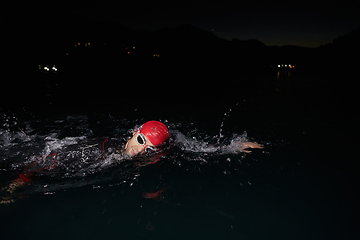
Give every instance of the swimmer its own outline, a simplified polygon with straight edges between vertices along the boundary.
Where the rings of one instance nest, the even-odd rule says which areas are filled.
[[[152,120],[145,123],[136,131],[133,134],[132,138],[126,143],[125,148],[121,151],[130,157],[148,152],[153,152],[157,151],[161,149],[169,143],[169,132],[167,127],[161,122]],[[19,174],[19,178],[16,179],[6,187],[2,188],[0,192],[7,192],[11,194],[18,188],[25,185],[29,184],[33,180],[32,177],[33,173],[42,171],[43,169],[47,169],[50,167],[36,169],[36,161],[35,163],[30,164],[24,169],[23,173]],[[239,151],[246,153],[250,153],[252,149],[257,148],[261,150],[264,146],[255,142],[245,142],[239,141]],[[6,197],[0,200],[0,204],[9,203],[14,201],[10,197]],[[95,144],[85,148],[97,146],[99,144]],[[148,163],[144,164],[140,164],[139,166],[147,165]],[[48,156],[56,155],[56,154],[52,154]],[[108,141],[106,140],[103,144]]]

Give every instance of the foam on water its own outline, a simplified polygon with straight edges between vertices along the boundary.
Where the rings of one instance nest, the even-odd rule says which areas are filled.
[[[227,136],[222,135],[220,130],[220,136],[211,136],[191,126],[181,123],[173,123],[166,120],[164,122],[169,126],[171,139],[169,147],[158,153],[130,158],[121,152],[130,136],[143,123],[137,120],[131,121],[124,119],[107,118],[107,128],[111,129],[109,135],[113,134],[113,137],[101,136],[94,134],[98,129],[91,124],[87,116],[77,115],[66,116],[62,119],[42,120],[13,121],[12,117],[2,115],[2,120],[6,119],[0,131],[0,168],[2,172],[6,173],[2,182],[8,184],[17,177],[17,173],[30,172],[37,178],[26,191],[45,192],[53,192],[58,190],[102,183],[116,179],[117,182],[134,182],[139,175],[139,168],[158,161],[159,159],[168,158],[176,162],[175,157],[166,155],[174,148],[177,156],[180,152],[186,154],[186,161],[200,161],[207,162],[208,157],[239,153],[239,142],[247,141],[247,134]]]
[[[209,142],[196,139],[195,137],[191,138],[187,137],[182,133],[176,130],[174,135],[176,142],[181,146],[182,150],[197,153],[213,153],[218,152],[216,153],[221,154],[236,153],[241,152],[239,143],[247,141],[247,133],[245,132],[241,135],[234,134],[230,139],[223,139],[226,140],[230,140],[230,144],[219,143],[219,141],[215,144],[210,144]],[[221,138],[225,138],[222,135]]]

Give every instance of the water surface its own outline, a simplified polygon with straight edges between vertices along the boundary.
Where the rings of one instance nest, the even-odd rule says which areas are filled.
[[[219,93],[216,88],[194,94],[173,97],[161,103],[136,101],[118,102],[114,96],[102,101],[91,101],[91,105],[80,102],[72,104],[59,102],[14,109],[1,109],[0,156],[1,188],[6,187],[26,169],[34,170],[32,181],[12,193],[1,191],[1,197],[15,202],[0,205],[2,233],[8,239],[37,239],[41,238],[64,239],[117,239],[197,239],[201,238],[218,239],[355,239],[358,235],[358,186],[354,166],[355,152],[347,148],[346,142],[355,139],[351,131],[358,128],[351,112],[342,110],[342,103],[334,100],[329,90],[322,92],[306,91],[304,85],[311,83],[312,79],[295,78],[286,74],[274,74],[271,78],[262,79],[260,87],[249,80],[246,90],[241,89],[241,83],[235,82],[221,88],[227,92]],[[129,159],[123,156],[120,150],[133,133],[142,123],[153,119],[163,121],[170,129],[171,145],[159,153]],[[233,143],[246,139],[262,143],[266,148],[247,154],[237,151]]]

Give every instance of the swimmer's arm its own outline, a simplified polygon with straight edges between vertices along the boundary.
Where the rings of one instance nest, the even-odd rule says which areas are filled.
[[[6,191],[10,193],[12,193],[18,188],[27,184],[27,182],[23,181],[19,178],[17,179],[16,179],[7,186],[1,189],[1,191]]]
[[[18,178],[14,180],[7,186],[1,189],[1,191],[6,191],[10,193],[12,193],[18,188],[27,184],[31,182],[31,173],[29,172],[25,173],[20,173]]]
[[[251,150],[245,150],[251,148],[263,149],[263,145],[261,144],[259,144],[255,142],[240,142],[240,151],[247,153],[251,153]]]
[[[11,194],[18,188],[28,183],[24,181],[23,181],[19,178],[17,179],[16,179],[7,186],[1,189],[0,192],[4,191],[9,193]],[[6,204],[13,203],[14,201],[13,197],[11,196],[7,196],[0,198],[0,204]]]

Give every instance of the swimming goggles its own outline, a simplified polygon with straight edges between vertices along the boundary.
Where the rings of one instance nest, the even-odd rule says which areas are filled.
[[[152,146],[146,145],[146,141],[144,135],[138,131],[137,132],[136,140],[138,144],[142,146],[145,150],[145,152],[149,152],[157,150],[156,149],[156,148]]]

